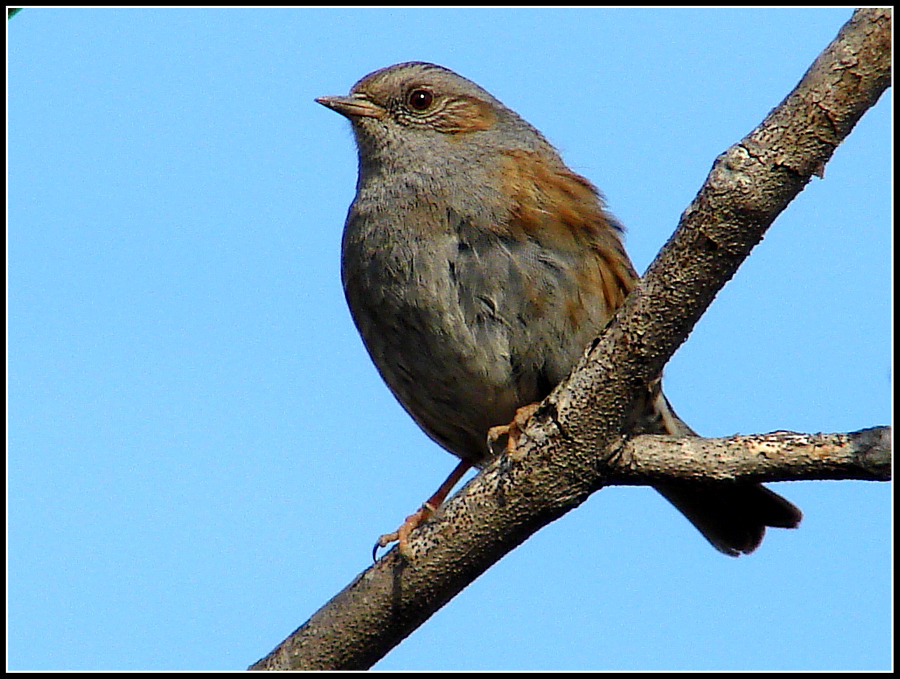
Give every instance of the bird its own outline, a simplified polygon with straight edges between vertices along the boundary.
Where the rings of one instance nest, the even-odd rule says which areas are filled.
[[[589,180],[570,169],[542,133],[476,83],[440,65],[415,60],[378,69],[359,80],[346,96],[320,96],[315,101],[349,119],[358,151],[357,191],[347,213],[341,244],[341,279],[351,316],[380,375],[404,409],[431,439],[461,460],[438,490],[396,530],[379,537],[374,550],[398,541],[401,554],[408,554],[411,533],[430,517],[469,468],[483,468],[498,453],[514,451],[523,426],[536,407],[571,370],[588,344],[599,334],[640,279],[623,246],[624,228],[608,209],[604,197]],[[718,551],[730,556],[750,553],[760,545],[767,527],[796,528],[803,516],[797,506],[759,483],[665,483],[653,486],[682,513]],[[653,381],[628,421],[628,432],[697,436],[677,415],[661,390],[661,376]]]

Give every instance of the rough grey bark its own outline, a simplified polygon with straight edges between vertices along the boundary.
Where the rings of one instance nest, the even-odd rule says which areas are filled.
[[[779,214],[815,174],[820,176],[836,147],[891,83],[891,9],[858,9],[785,100],[758,127],[717,159],[705,184],[681,218],[678,228],[602,336],[591,345],[570,377],[545,400],[528,425],[516,456],[500,456],[440,509],[433,519],[413,532],[409,562],[394,550],[360,575],[252,669],[367,669],[485,570],[537,530],[581,504],[592,493],[608,483],[642,483],[661,478],[735,478],[761,480],[820,478],[890,478],[890,431],[886,428],[848,434],[809,436],[780,433],[731,439],[679,441],[666,437],[640,437],[628,443],[620,433],[634,398],[655,378],[717,294]]]
[[[767,482],[793,480],[891,480],[891,427],[874,427],[850,433],[810,434],[782,431],[765,434],[711,438],[659,436],[640,436],[628,441],[608,463],[606,485],[648,485],[660,480],[669,481],[674,480],[694,482],[717,481]]]

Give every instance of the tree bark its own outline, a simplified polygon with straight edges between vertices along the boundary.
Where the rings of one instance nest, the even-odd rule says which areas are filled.
[[[793,480],[891,480],[891,427],[874,427],[847,434],[808,434],[780,431],[764,434],[718,438],[704,438],[643,435],[627,441],[618,454],[609,460],[605,485],[651,485],[655,482],[675,480],[689,482],[716,481],[765,482]]]
[[[354,580],[273,651],[249,669],[367,669],[491,565],[539,529],[581,504],[589,495],[607,484],[642,484],[664,479],[707,480],[890,479],[890,430],[885,427],[849,434],[809,435],[780,432],[760,436],[686,440],[646,435],[628,441],[621,431],[635,400],[659,372],[777,216],[814,176],[821,176],[834,150],[891,83],[891,9],[857,10],[787,98],[750,134],[718,157],[703,187],[682,216],[678,228],[602,335],[590,345],[574,370],[541,405],[526,428],[515,455],[498,457],[411,536],[409,561],[393,550]]]

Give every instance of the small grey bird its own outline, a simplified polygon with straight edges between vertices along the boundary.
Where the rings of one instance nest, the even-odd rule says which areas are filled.
[[[518,430],[539,402],[569,373],[589,342],[598,335],[639,279],[624,249],[619,222],[606,210],[601,195],[589,181],[569,169],[541,133],[479,86],[449,70],[431,63],[409,62],[372,72],[354,85],[349,96],[327,96],[316,100],[351,120],[360,156],[357,192],[346,220],[342,246],[342,281],[351,313],[368,351],[385,382],[409,414],[432,439],[462,460],[441,488],[397,530],[378,539],[382,547],[397,539],[404,550],[410,532],[433,512],[469,467],[484,465],[492,456],[487,441],[506,436],[513,450]],[[792,528],[800,524],[801,512],[788,501],[759,484],[672,484],[656,486],[718,550],[731,556],[752,552],[761,543],[766,526]],[[675,414],[656,381],[632,417],[631,432],[695,435]]]

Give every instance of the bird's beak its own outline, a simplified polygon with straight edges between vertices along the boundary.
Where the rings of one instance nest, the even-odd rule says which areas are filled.
[[[315,101],[341,114],[350,119],[358,117],[366,117],[381,118],[385,113],[385,109],[372,102],[364,94],[353,94],[349,96],[325,96],[316,98]]]

